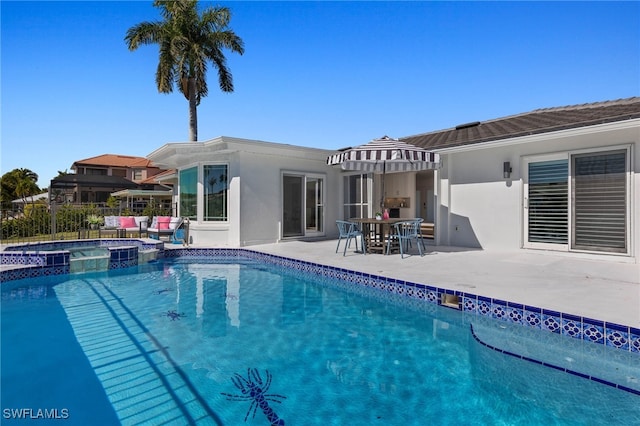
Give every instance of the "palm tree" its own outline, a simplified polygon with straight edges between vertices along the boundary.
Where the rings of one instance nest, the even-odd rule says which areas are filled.
[[[41,190],[37,185],[38,175],[29,169],[23,168],[17,168],[3,175],[0,179],[0,199],[4,208],[10,208],[12,199],[22,198],[26,205],[27,197],[38,194]]]
[[[143,44],[159,44],[159,61],[156,73],[156,85],[160,93],[172,93],[175,84],[189,102],[189,113],[190,141],[197,141],[197,108],[202,98],[209,94],[206,80],[207,64],[210,60],[218,70],[219,87],[224,92],[234,91],[232,76],[227,66],[223,48],[242,55],[244,51],[243,41],[228,27],[231,17],[230,9],[223,7],[208,7],[199,16],[197,8],[197,0],[155,0],[153,5],[160,9],[164,20],[155,22],[143,22],[128,29],[125,39],[129,49],[133,51]]]

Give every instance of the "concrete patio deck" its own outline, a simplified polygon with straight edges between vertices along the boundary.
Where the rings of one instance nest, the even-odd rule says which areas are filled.
[[[354,246],[347,250],[346,256],[336,252],[337,239],[320,241],[291,241],[274,244],[249,246],[244,248],[282,256],[410,281],[553,310],[634,327],[640,328],[640,264],[630,263],[628,258],[528,250],[508,251],[477,250],[449,247],[427,246],[427,252],[422,258],[418,254],[402,259],[399,254],[386,255],[372,254],[363,255],[354,252]]]

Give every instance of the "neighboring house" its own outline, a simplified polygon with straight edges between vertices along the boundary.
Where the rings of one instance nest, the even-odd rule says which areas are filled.
[[[510,250],[523,248],[615,254],[637,261],[640,250],[638,211],[640,204],[640,97],[621,100],[539,110],[503,118],[464,124],[451,129],[405,137],[400,140],[440,153],[442,168],[432,171],[386,174],[384,188],[386,194],[380,194],[381,176],[344,171],[326,165],[326,158],[335,151],[225,137],[203,142],[173,143],[165,145],[147,156],[155,165],[177,170],[169,179],[174,185],[180,215],[191,218],[190,233],[194,243],[222,246],[244,246],[296,238],[337,237],[335,220],[353,217],[372,217],[382,196],[394,217],[421,217],[435,226],[435,244]],[[353,146],[367,141],[352,141]]]
[[[149,159],[142,157],[108,154],[102,155],[74,162],[70,169],[75,173],[55,177],[51,182],[50,191],[55,202],[76,203],[104,203],[112,194],[121,192],[129,203],[136,198],[149,198],[148,190],[162,198],[171,199],[169,189],[158,184],[154,177],[162,174],[165,170],[153,165]],[[126,191],[136,191],[135,195],[131,192]]]
[[[104,154],[94,157],[77,161],[72,164],[71,169],[75,174],[82,175],[115,176],[125,178],[136,183],[141,183],[164,170],[153,164],[148,158],[143,157],[109,154]]]
[[[508,117],[466,124],[450,129],[401,138],[405,142],[438,152],[442,160],[442,168],[438,171],[435,188],[436,208],[436,243],[445,245],[502,249],[526,248],[565,251],[615,254],[637,259],[640,252],[639,224],[640,206],[640,97],[621,100],[536,110]]]
[[[138,189],[125,189],[111,193],[112,196],[118,198],[122,201],[121,205],[135,211],[144,209],[144,207],[139,208],[153,202],[157,208],[168,211],[172,211],[172,214],[177,214],[176,211],[172,183],[175,179],[176,170],[165,170],[157,174],[140,182]]]

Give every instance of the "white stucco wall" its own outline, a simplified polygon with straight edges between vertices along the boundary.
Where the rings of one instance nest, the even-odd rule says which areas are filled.
[[[438,203],[437,236],[439,244],[494,249],[515,249],[523,247],[523,181],[522,166],[527,156],[602,148],[631,146],[630,203],[630,239],[631,257],[637,257],[640,252],[640,239],[638,235],[638,219],[640,204],[640,120],[632,120],[621,122],[525,137],[440,151],[444,166],[437,174],[436,186]],[[510,160],[513,171],[510,179],[503,178],[503,164]]]
[[[318,150],[299,150],[285,149],[275,153],[268,154],[247,150],[237,154],[237,172],[242,178],[240,196],[240,220],[241,226],[239,244],[243,246],[265,243],[272,243],[280,240],[282,225],[282,173],[317,175],[324,179],[324,197],[325,201],[324,218],[325,235],[336,235],[335,223],[339,211],[336,207],[340,201],[338,189],[341,183],[339,170],[326,166],[327,152]]]
[[[519,227],[519,201],[521,183],[515,175],[509,180],[502,179],[502,163],[510,158],[506,153],[488,150],[479,152],[467,152],[449,155],[446,162],[446,171],[451,177],[442,189],[447,193],[448,204],[440,209],[440,213],[448,218],[448,245],[468,247],[517,247],[519,240],[519,234],[513,231]]]

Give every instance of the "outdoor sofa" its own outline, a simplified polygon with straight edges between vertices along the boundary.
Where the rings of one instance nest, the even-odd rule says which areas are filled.
[[[114,235],[118,237],[125,237],[129,235],[140,237],[147,233],[148,216],[104,216],[104,225],[99,228],[99,238],[105,236]]]
[[[151,225],[145,230],[150,238],[159,239],[164,236],[171,238],[176,230],[182,225],[183,219],[179,217],[160,216],[153,217]]]

